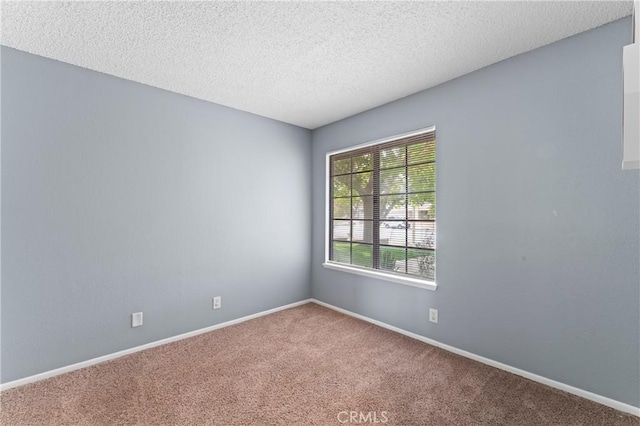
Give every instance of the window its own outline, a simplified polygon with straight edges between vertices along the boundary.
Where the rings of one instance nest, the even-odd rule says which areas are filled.
[[[343,151],[328,154],[328,205],[327,260],[325,266],[409,284],[435,288],[436,222],[436,184],[435,129],[432,128]]]

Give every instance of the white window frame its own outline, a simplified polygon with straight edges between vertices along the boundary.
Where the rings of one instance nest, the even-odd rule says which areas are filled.
[[[430,132],[435,132],[435,126],[429,127],[406,133],[392,136],[334,151],[326,153],[325,168],[325,258],[323,267],[330,269],[387,281],[428,290],[437,290],[436,280],[428,280],[395,274],[386,273],[379,270],[348,265],[343,263],[335,262],[330,260],[330,232],[331,220],[329,208],[331,202],[330,195],[330,188],[331,164],[330,160],[331,156],[342,153],[393,141]]]

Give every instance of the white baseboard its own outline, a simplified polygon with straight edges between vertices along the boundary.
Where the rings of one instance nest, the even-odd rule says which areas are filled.
[[[16,380],[0,384],[0,391],[6,390],[27,384],[39,381],[73,371],[91,366],[154,347],[181,340],[201,334],[240,323],[273,313],[305,304],[310,303],[313,299],[306,299],[301,301],[278,307],[236,319],[193,331],[131,348],[59,368]]]
[[[618,410],[627,413],[640,417],[640,408],[578,388],[483,357],[472,353],[396,327],[324,302],[311,298],[222,323],[153,342],[52,370],[9,382],[0,384],[0,391],[5,390],[35,382],[118,358],[129,354],[191,337],[267,315],[280,311],[310,303],[314,303],[390,330],[465,357],[546,385],[584,398]]]
[[[514,367],[472,353],[399,328],[385,323],[335,306],[312,298],[311,302],[390,330],[459,355],[531,380],[578,396],[615,409],[627,413],[640,417],[640,408],[578,388]]]

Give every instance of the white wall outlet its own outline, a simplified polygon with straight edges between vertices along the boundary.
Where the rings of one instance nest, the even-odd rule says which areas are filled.
[[[434,323],[438,323],[438,310],[436,309],[430,308],[429,311],[429,321]]]
[[[137,312],[139,313],[134,313],[132,314],[131,323],[131,327],[138,327],[143,325],[143,313],[141,312]]]
[[[213,298],[213,304],[212,309],[220,309],[221,307],[221,296],[218,296]]]

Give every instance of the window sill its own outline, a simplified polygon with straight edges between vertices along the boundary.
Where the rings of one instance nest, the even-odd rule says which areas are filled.
[[[437,284],[433,281],[428,281],[415,278],[400,276],[372,270],[367,270],[333,262],[323,262],[323,267],[330,269],[341,271],[382,280],[410,286],[433,291],[437,290]]]

